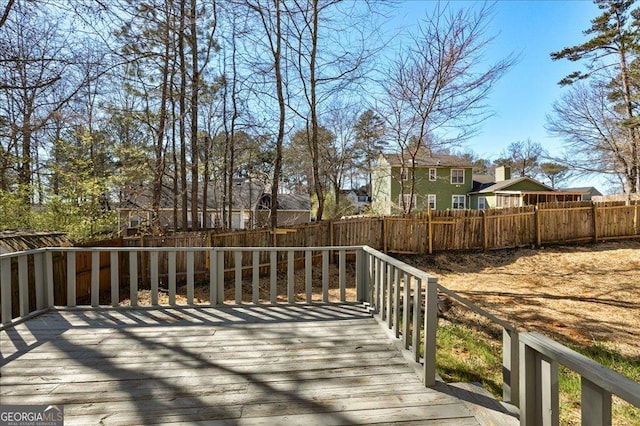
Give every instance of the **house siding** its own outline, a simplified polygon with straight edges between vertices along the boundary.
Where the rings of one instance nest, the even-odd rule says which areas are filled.
[[[415,184],[414,193],[416,197],[416,204],[411,211],[423,211],[428,209],[428,195],[432,194],[436,196],[436,210],[442,210],[451,209],[453,195],[465,195],[465,207],[469,209],[467,193],[472,190],[472,167],[448,167],[450,166],[408,168],[407,180],[401,180],[401,166],[395,166],[391,167],[387,161],[380,161],[374,173],[374,196],[373,207],[374,211],[380,214],[388,214],[399,213],[403,210],[400,200],[400,194],[410,195],[413,172],[415,175]],[[464,184],[455,184],[451,183],[451,169],[464,169]],[[429,169],[436,169],[436,181],[429,180]]]

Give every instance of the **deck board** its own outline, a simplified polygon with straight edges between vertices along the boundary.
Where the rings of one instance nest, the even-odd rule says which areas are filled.
[[[473,412],[464,402],[449,394],[425,387],[385,332],[366,310],[354,305],[259,306],[140,309],[72,309],[51,311],[16,326],[0,332],[0,398],[3,404],[64,404],[66,424],[151,424],[155,423],[260,424],[354,424],[410,422],[414,424],[480,424]]]

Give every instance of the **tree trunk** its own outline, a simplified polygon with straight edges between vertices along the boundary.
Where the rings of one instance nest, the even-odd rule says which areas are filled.
[[[179,97],[179,111],[180,115],[179,120],[180,158],[180,171],[182,210],[181,214],[182,224],[181,228],[184,232],[188,230],[188,213],[189,205],[187,180],[186,141],[186,99],[187,95],[186,90],[186,81],[187,77],[186,66],[187,66],[184,46],[185,42],[186,10],[185,6],[186,0],[180,0],[180,23],[178,43],[179,55],[180,80]]]
[[[197,31],[196,21],[197,19],[197,0],[191,0],[190,27],[192,71],[191,96],[191,179],[191,207],[192,230],[199,230],[198,215],[199,211],[198,194],[198,161],[199,157],[198,148],[198,102],[199,82],[200,78],[199,73],[198,54]],[[203,205],[208,200],[202,200]]]
[[[279,182],[282,168],[282,158],[283,144],[285,132],[286,107],[284,95],[283,80],[281,65],[281,54],[282,38],[281,19],[280,0],[274,0],[275,7],[276,29],[276,46],[273,52],[277,99],[279,108],[278,131],[276,142],[276,147],[271,195],[271,226],[274,230],[278,225],[277,215]]]

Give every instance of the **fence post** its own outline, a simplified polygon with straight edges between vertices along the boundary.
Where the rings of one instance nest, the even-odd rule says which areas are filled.
[[[382,225],[383,246],[383,253],[387,254],[388,250],[387,226],[387,220],[386,216],[383,216]]]
[[[541,247],[542,243],[541,234],[542,225],[541,220],[541,213],[539,207],[536,205],[534,208],[535,223],[536,237],[536,245],[537,247]]]
[[[592,201],[592,220],[593,228],[592,226],[593,237],[593,241],[595,244],[598,240],[597,229],[598,222],[597,224],[597,205],[596,203]]]
[[[428,243],[428,253],[431,254],[433,253],[433,228],[431,211],[430,207],[427,212],[427,221]]]
[[[437,300],[438,296],[437,285],[437,278],[429,277],[426,284],[426,288],[424,326],[425,330],[424,339],[424,382],[425,386],[434,386],[436,381],[436,335],[438,323],[437,310]]]
[[[489,247],[488,234],[489,236],[488,227],[488,219],[486,210],[482,210],[481,212],[482,218],[483,228],[482,226],[483,232],[483,250],[487,251]]]

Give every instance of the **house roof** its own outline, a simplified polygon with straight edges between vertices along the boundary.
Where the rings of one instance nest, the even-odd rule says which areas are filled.
[[[358,196],[369,196],[368,192],[366,188],[359,188],[355,189],[344,189],[340,190],[340,193],[344,195],[348,195],[348,194],[352,193]]]
[[[233,179],[233,197],[232,199],[233,209],[251,209],[256,205],[264,191],[265,184],[255,180]],[[139,188],[135,194],[124,200],[119,206],[120,209],[150,209],[152,205],[152,195],[150,187]],[[210,184],[208,190],[207,209],[214,210],[220,209],[223,191],[219,185]],[[173,208],[174,204],[173,188],[165,181],[161,194],[160,203],[160,209]],[[198,190],[198,204],[202,206],[202,187],[200,183]],[[192,185],[188,185],[187,191],[189,195],[189,207],[191,206],[190,193]],[[181,197],[178,195],[178,204],[181,204]]]
[[[309,197],[305,195],[295,194],[278,194],[277,200],[278,204],[277,210],[304,211],[310,211],[311,207],[311,203]],[[259,204],[258,208],[262,210],[270,209],[271,205],[271,193],[263,193]]]
[[[498,182],[493,184],[487,183],[479,185],[479,190],[474,189],[471,193],[490,193],[499,191],[504,190],[508,190],[508,188],[516,184],[524,181],[528,181],[543,188],[547,191],[551,191],[556,192],[554,189],[529,177],[519,177]],[[527,192],[526,190],[521,192]]]
[[[588,187],[580,187],[566,188],[562,188],[561,191],[566,192],[572,192],[588,194],[597,196],[601,196],[602,194],[598,189],[592,186]]]
[[[455,155],[434,154],[419,152],[415,157],[414,163],[415,167],[461,167],[470,168],[473,166],[466,160]],[[392,166],[407,166],[411,164],[411,158],[409,154],[403,155],[399,153],[383,153],[381,154],[388,163]]]

